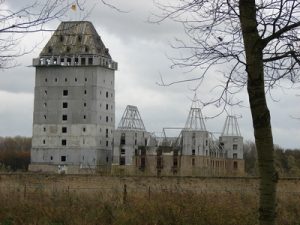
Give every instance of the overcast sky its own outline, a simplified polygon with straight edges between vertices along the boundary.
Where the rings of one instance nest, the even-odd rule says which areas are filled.
[[[86,9],[94,8],[87,19],[92,22],[110,52],[112,58],[119,63],[119,70],[115,72],[116,82],[115,86],[116,96],[116,127],[127,105],[136,105],[139,109],[142,118],[147,130],[159,134],[163,127],[184,127],[194,93],[191,89],[197,84],[194,83],[182,83],[167,87],[162,87],[156,84],[160,81],[160,74],[166,82],[199,77],[199,70],[187,73],[185,69],[170,69],[171,63],[167,56],[180,56],[180,52],[171,48],[170,44],[177,38],[185,39],[182,27],[178,24],[168,21],[161,24],[152,24],[147,22],[148,18],[156,10],[151,0],[134,0],[126,1],[116,0],[112,2],[129,13],[120,13],[102,4],[96,0],[89,0]],[[29,49],[34,45],[40,43],[33,52],[17,59],[19,66],[15,68],[0,71],[0,136],[13,136],[17,135],[28,136],[32,135],[33,99],[35,68],[31,66],[32,58],[37,57],[44,46],[51,36],[51,32],[32,34],[25,36],[19,44],[19,49]],[[275,89],[273,93],[274,102],[268,95],[268,102],[271,113],[274,142],[285,148],[300,148],[300,121],[291,117],[300,117],[300,103],[299,90]],[[239,124],[241,132],[245,140],[253,140],[253,131],[251,117],[248,104],[246,89],[236,97],[241,99],[246,107],[233,107],[230,111],[239,117]],[[214,75],[227,68],[218,68],[218,70],[212,71],[197,92],[199,99],[207,100],[212,93],[211,88],[219,83]],[[216,118],[205,120],[207,129],[217,137],[221,131],[227,115],[223,114]],[[79,20],[84,15],[79,9],[75,12],[71,10],[62,20]],[[214,116],[218,110],[215,106],[203,108],[203,115],[207,117]],[[17,7],[24,5],[24,1],[16,0],[12,4],[6,7]],[[54,29],[61,23],[57,21],[48,25]]]

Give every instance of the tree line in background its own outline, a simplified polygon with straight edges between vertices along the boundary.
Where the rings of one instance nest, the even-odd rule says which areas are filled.
[[[27,171],[30,160],[31,138],[27,137],[23,137],[18,136],[14,137],[0,137],[0,171]]]
[[[299,177],[300,175],[300,149],[285,149],[275,144],[274,149],[274,164],[277,171],[279,175],[279,177]],[[254,142],[248,141],[244,144],[244,152],[245,168],[246,174],[254,176],[258,176],[259,175],[258,168],[257,153],[256,148]]]
[[[30,161],[31,137],[23,137],[17,136],[15,137],[0,137],[0,171],[27,171]],[[280,177],[291,177],[300,176],[300,149],[284,149],[279,146],[275,146],[275,165]],[[246,141],[244,144],[244,148],[245,170],[247,175],[254,176],[259,176],[258,170],[257,153],[256,148],[254,142]]]

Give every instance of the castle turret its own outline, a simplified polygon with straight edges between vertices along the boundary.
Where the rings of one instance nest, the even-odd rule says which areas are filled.
[[[68,169],[69,173],[77,173],[85,169],[107,168],[111,164],[112,144],[112,137],[115,121],[115,109],[114,72],[117,68],[117,63],[113,61],[107,49],[92,24],[86,21],[77,22],[62,22],[52,36],[40,54],[39,58],[33,59],[33,65],[36,69],[32,145],[30,170],[56,171],[62,168]]]

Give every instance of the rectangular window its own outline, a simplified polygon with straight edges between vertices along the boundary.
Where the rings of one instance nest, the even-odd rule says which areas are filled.
[[[237,161],[234,161],[233,167],[234,169],[238,169],[238,165]]]
[[[106,122],[108,122],[109,118],[108,120],[108,116],[106,116]]]
[[[67,127],[62,127],[62,133],[67,133]]]
[[[61,143],[62,143],[63,146],[66,146],[67,142],[66,139],[62,139]]]
[[[108,110],[108,106],[109,107],[107,103],[106,105],[106,110]]]
[[[67,120],[67,115],[63,114],[65,115],[62,115],[62,120],[65,121]]]
[[[66,160],[66,156],[61,156],[61,162],[65,162]]]
[[[194,167],[195,163],[195,158],[192,158],[192,164]]]
[[[237,159],[237,153],[234,153],[233,155],[233,159]]]
[[[237,150],[238,149],[238,145],[234,144],[233,146],[233,150]]]
[[[121,155],[125,154],[125,149],[121,149]]]
[[[63,102],[63,108],[68,108],[68,103],[67,102]]]
[[[108,98],[108,94],[109,95],[107,91],[106,93],[106,98]]]
[[[109,142],[107,140],[106,142],[106,147],[110,146],[109,145]]]
[[[121,145],[125,145],[126,141],[125,137],[125,133],[122,133],[121,136],[120,143]]]
[[[126,157],[122,156],[120,158],[120,165],[125,165],[125,158]]]
[[[63,96],[68,96],[68,90],[63,90]]]
[[[192,150],[192,155],[195,155],[195,149]]]
[[[178,166],[178,161],[177,157],[174,157],[173,160],[173,166],[176,167]]]

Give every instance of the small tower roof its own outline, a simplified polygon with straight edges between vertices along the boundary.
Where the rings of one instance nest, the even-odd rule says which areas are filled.
[[[192,101],[192,103],[187,120],[185,125],[184,130],[189,130],[202,131],[206,131],[206,127],[204,121],[200,107],[199,101],[195,92],[194,98]]]
[[[221,136],[241,136],[241,133],[238,125],[237,118],[236,116],[228,115],[225,121],[225,123],[222,132]]]
[[[40,56],[65,55],[99,55],[111,59],[108,49],[106,48],[97,32],[91,22],[85,21],[69,21],[67,22],[62,22],[52,36],[40,54]]]
[[[145,131],[145,128],[139,112],[137,107],[136,106],[128,105],[127,106],[122,117],[120,122],[118,126],[118,129],[131,130],[138,130]]]

